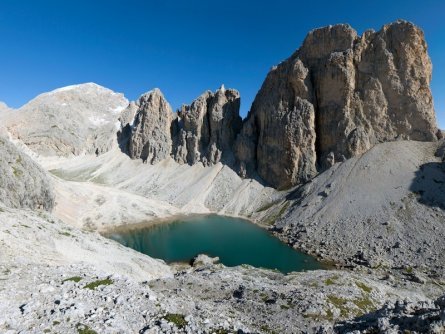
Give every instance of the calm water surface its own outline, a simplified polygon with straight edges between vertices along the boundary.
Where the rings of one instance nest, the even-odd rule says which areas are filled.
[[[213,257],[217,255],[225,266],[234,266],[242,264],[248,264],[253,266],[279,270],[284,273],[296,271],[319,269],[321,265],[312,257],[297,251],[287,245],[263,229],[245,220],[215,215],[198,216],[183,218],[172,222],[144,228],[129,229],[111,233],[107,236],[126,246],[155,258],[163,259],[168,263],[173,262],[188,261],[198,254],[206,254]]]

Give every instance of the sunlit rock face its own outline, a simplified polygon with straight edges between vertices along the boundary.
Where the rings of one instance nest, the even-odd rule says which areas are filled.
[[[242,121],[239,115],[240,101],[240,95],[238,91],[222,87],[215,92],[207,91],[200,96],[189,105],[183,105],[175,122],[173,130],[174,143],[173,156],[177,162],[192,164],[201,162],[205,165],[211,165],[222,161],[227,164],[233,164],[234,160],[232,149],[236,137],[240,130],[242,125]]]
[[[432,69],[423,32],[411,23],[404,21],[398,21],[383,27],[379,32],[369,31],[360,36],[348,25],[329,26],[311,31],[300,48],[289,58],[271,70],[257,95],[250,112],[236,143],[236,154],[241,174],[257,173],[268,183],[277,188],[287,188],[312,178],[316,173],[338,161],[363,153],[377,143],[400,139],[427,141],[435,140],[437,130],[430,85]]]
[[[138,107],[129,143],[129,154],[132,159],[140,158],[144,161],[149,162],[153,164],[169,157],[171,149],[171,143],[170,130],[173,114],[172,110],[170,106],[159,89],[155,89],[141,96],[137,102]]]

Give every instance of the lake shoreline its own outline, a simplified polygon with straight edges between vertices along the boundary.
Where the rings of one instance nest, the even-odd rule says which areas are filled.
[[[250,220],[213,214],[200,214],[198,215],[183,215],[161,220],[121,226],[117,228],[109,229],[103,236],[116,241],[124,245],[149,256],[161,259],[169,264],[177,262],[187,263],[194,257],[200,254],[205,254],[211,257],[219,257],[222,264],[231,267],[246,264],[256,267],[268,268],[272,270],[277,269],[285,274],[294,271],[322,269],[328,269],[326,265],[320,262],[314,257],[299,251],[290,246],[257,224],[252,224]]]

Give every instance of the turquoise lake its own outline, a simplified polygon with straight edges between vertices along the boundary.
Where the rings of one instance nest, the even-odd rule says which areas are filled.
[[[153,257],[162,259],[168,263],[189,261],[198,254],[206,254],[213,257],[218,256],[223,264],[227,266],[235,266],[244,264],[271,269],[276,269],[284,273],[295,271],[312,270],[322,268],[321,264],[312,257],[295,250],[278,239],[265,230],[246,220],[215,215],[197,216],[183,218],[170,222],[147,227],[129,228],[108,234],[107,237],[135,250]]]

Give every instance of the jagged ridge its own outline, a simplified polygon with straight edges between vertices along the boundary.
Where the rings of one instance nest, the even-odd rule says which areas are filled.
[[[436,140],[437,130],[430,86],[432,68],[423,32],[411,23],[404,21],[397,21],[382,28],[379,32],[369,31],[360,36],[349,25],[338,25],[317,29],[309,33],[300,49],[289,58],[271,70],[257,95],[247,118],[241,128],[239,114],[239,93],[234,90],[220,89],[214,93],[206,92],[189,106],[185,106],[171,119],[170,107],[158,90],[148,93],[157,96],[161,104],[148,108],[140,104],[130,141],[130,157],[146,159],[144,154],[132,151],[132,146],[140,147],[161,145],[163,153],[150,162],[156,162],[170,155],[178,162],[192,164],[201,162],[205,165],[222,161],[230,165],[243,177],[257,174],[268,184],[280,189],[288,188],[311,179],[320,171],[339,161],[364,153],[377,143],[399,139],[430,141]]]

